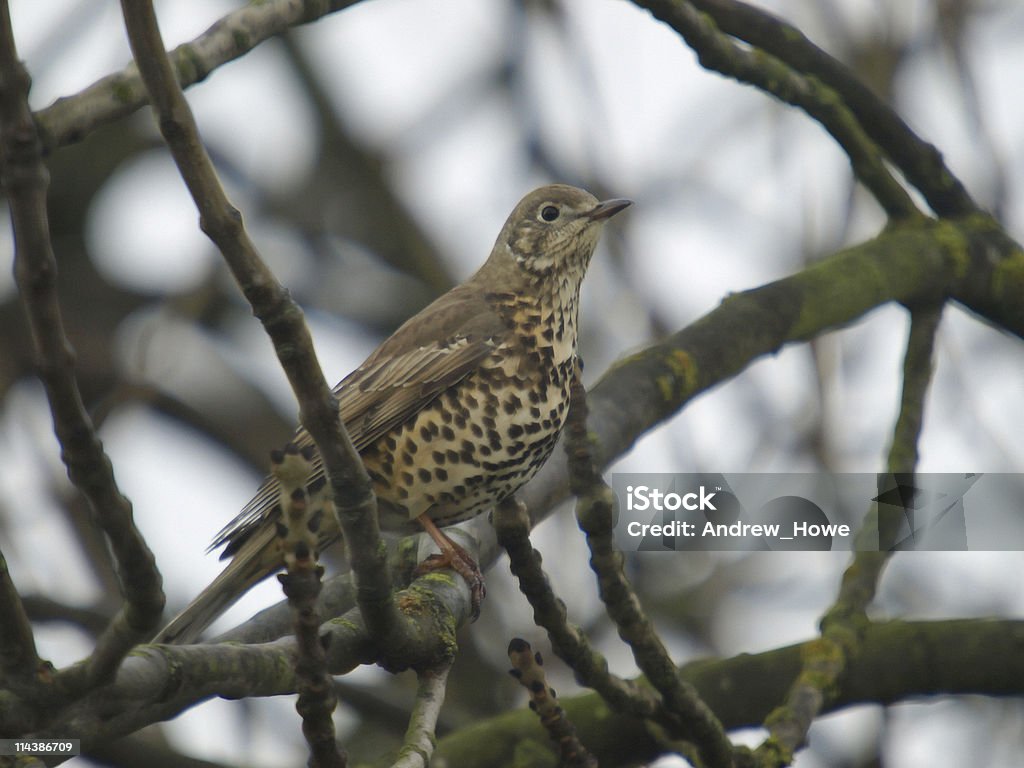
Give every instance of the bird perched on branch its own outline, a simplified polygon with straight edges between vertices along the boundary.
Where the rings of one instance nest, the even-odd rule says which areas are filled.
[[[568,414],[570,382],[576,366],[578,305],[581,284],[605,221],[628,206],[629,200],[613,199],[601,202],[584,190],[562,184],[535,189],[519,202],[506,221],[485,264],[472,276],[407,321],[334,389],[344,425],[363,460],[377,496],[381,529],[391,531],[426,529],[442,552],[428,564],[432,568],[451,566],[468,580],[478,607],[484,585],[475,561],[439,529],[471,518],[494,507],[529,481],[550,455]],[[253,585],[284,566],[278,539],[280,523],[279,482],[271,476],[239,515],[217,535],[210,549],[226,545],[222,558],[232,558],[227,568],[157,636],[156,642],[190,642]],[[322,548],[341,536],[333,516],[324,517],[318,535]],[[309,482],[321,485],[322,469],[317,455]],[[299,446],[312,443],[302,428],[295,437]]]

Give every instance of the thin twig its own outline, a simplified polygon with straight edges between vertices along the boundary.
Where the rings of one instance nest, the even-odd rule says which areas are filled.
[[[903,367],[903,381],[900,410],[894,429],[888,460],[888,472],[900,474],[915,472],[918,460],[918,444],[922,426],[925,401],[934,371],[934,345],[944,307],[943,303],[910,308],[911,321]]]
[[[907,180],[917,188],[937,215],[947,217],[965,216],[981,210],[960,181],[950,170],[937,149],[917,136],[900,116],[865,85],[844,65],[807,39],[801,30],[760,8],[735,0],[688,0],[692,5],[713,19],[721,30],[771,54],[795,69],[824,83],[834,90],[856,117],[863,129],[897,166]]]
[[[371,485],[361,460],[339,418],[336,401],[322,374],[302,311],[262,261],[241,220],[241,216],[226,197],[204,147],[193,116],[165,51],[152,4],[149,0],[121,0],[131,48],[168,147],[200,212],[200,227],[217,246],[256,315],[261,320],[300,405],[300,420],[317,446],[334,494],[339,519],[358,584],[357,596],[369,626],[378,637],[397,640],[403,635],[401,617],[394,603]]]
[[[99,605],[81,606],[55,600],[48,596],[31,594],[21,598],[30,621],[41,624],[53,623],[68,624],[94,637],[99,635],[107,625],[110,619],[110,612],[105,610]]]
[[[428,669],[418,673],[418,684],[415,703],[400,753],[392,768],[428,768],[436,745],[436,729],[438,718],[445,698],[447,678],[452,665],[448,662],[434,669]]]
[[[40,140],[27,101],[31,78],[18,59],[7,3],[0,3],[0,108],[3,184],[8,196],[15,238],[15,274],[32,334],[35,362],[49,401],[54,425],[70,480],[86,498],[95,521],[106,534],[115,559],[125,603],[98,640],[90,657],[57,675],[51,692],[63,691],[72,698],[109,679],[127,652],[139,641],[151,635],[162,615],[165,599],[155,560],[133,520],[131,503],[119,492],[111,465],[84,406],[74,370],[74,351],[66,336],[57,294],[57,265],[50,238],[46,202],[49,174],[42,160]]]
[[[295,615],[294,629],[298,651],[296,662],[297,691],[296,710],[302,718],[302,731],[309,746],[311,768],[345,768],[347,761],[337,744],[332,716],[337,704],[337,700],[331,678],[326,669],[326,658],[320,634],[321,615],[316,607],[324,568],[316,564],[306,567],[300,562],[278,577]]]
[[[588,412],[585,389],[578,370],[571,384],[571,400],[566,429],[566,451],[569,457],[570,488],[577,497],[576,515],[580,528],[584,531],[591,554],[590,564],[597,576],[600,596],[622,639],[629,645],[638,666],[661,695],[667,711],[677,719],[677,734],[694,742],[707,765],[725,768],[734,764],[732,745],[721,724],[693,687],[679,677],[676,666],[643,608],[623,570],[623,556],[613,545],[613,530],[617,501],[614,493],[600,475],[593,459],[587,432]]]
[[[11,579],[6,560],[0,551],[0,681],[6,689],[15,691],[24,696],[31,696],[39,681],[37,675],[43,671],[44,665],[37,652],[33,631],[20,596]]]
[[[565,603],[556,596],[542,567],[540,553],[532,547],[529,538],[530,518],[525,506],[516,500],[508,499],[495,508],[493,519],[499,542],[509,555],[511,572],[518,578],[520,591],[526,596],[532,608],[535,623],[546,630],[554,652],[571,667],[580,683],[597,691],[613,708],[643,718],[656,718],[661,705],[651,691],[610,673],[606,658],[592,646],[581,628],[569,622]]]
[[[297,651],[295,667],[298,692],[296,708],[302,719],[302,730],[310,749],[309,767],[314,768],[345,768],[347,760],[338,749],[332,717],[338,700],[327,667],[325,650],[320,633],[321,617],[318,600],[322,584],[323,568],[317,562],[317,536],[326,508],[333,505],[321,481],[318,488],[307,489],[306,481],[313,469],[313,453],[310,446],[303,452],[293,443],[284,450],[272,453],[273,473],[280,483],[280,505],[282,509],[278,534],[288,572],[278,576],[292,612]]]
[[[598,768],[597,761],[580,740],[572,723],[558,703],[555,691],[548,683],[543,668],[543,660],[540,652],[534,652],[528,642],[520,638],[514,638],[509,644],[508,655],[513,667],[510,672],[530,693],[530,709],[537,714],[543,727],[548,731],[553,741],[558,745],[562,768]]]
[[[836,600],[820,621],[821,637],[804,656],[802,668],[783,703],[764,720],[770,736],[755,751],[756,764],[765,768],[779,768],[790,763],[795,753],[804,743],[811,724],[835,695],[851,661],[861,650],[865,633],[871,625],[866,611],[877,590],[879,579],[894,550],[884,547],[885,535],[880,531],[879,502],[875,501],[857,538],[862,541],[867,534],[883,544],[879,549],[858,551],[843,575]],[[901,409],[895,425],[888,461],[888,475],[912,486],[917,459],[917,447],[927,389],[932,380],[934,345],[942,310],[942,304],[911,309],[911,328],[905,353]]]
[[[922,215],[907,192],[885,166],[882,154],[848,107],[833,89],[819,79],[795,71],[774,55],[756,50],[747,50],[737,45],[717,28],[710,18],[701,14],[685,0],[636,0],[637,4],[645,7],[676,30],[696,53],[702,65],[743,82],[750,83],[788,103],[799,107],[816,120],[832,135],[849,157],[855,174],[891,218],[898,219],[913,218]]]
[[[256,3],[249,3],[221,18],[196,38],[175,48],[170,54],[178,81],[184,89],[201,81],[220,66],[241,57],[260,44],[294,26],[306,24],[355,4],[359,0],[266,0]],[[146,105],[148,98],[136,65],[130,64],[120,71],[106,76],[74,95],[61,98],[36,114],[46,154],[61,146],[80,141],[98,128],[127,116]]]

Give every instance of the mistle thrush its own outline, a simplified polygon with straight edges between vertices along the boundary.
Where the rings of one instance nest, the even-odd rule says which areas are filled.
[[[576,366],[578,305],[581,284],[605,221],[631,203],[624,199],[600,201],[587,192],[564,184],[539,188],[523,198],[508,217],[486,262],[470,279],[443,295],[405,323],[334,389],[344,424],[368,471],[378,502],[381,528],[390,532],[425,528],[443,552],[439,564],[452,563],[465,576],[467,555],[439,529],[479,515],[516,492],[548,460],[568,414],[570,381]],[[276,535],[278,482],[269,477],[242,511],[216,538],[210,548],[226,545],[223,556],[233,558],[222,574],[155,638],[159,642],[189,642],[254,584],[284,566]],[[323,547],[340,537],[335,520],[325,520],[318,536]],[[300,428],[295,442],[309,445],[310,437]],[[317,456],[311,482],[323,473]]]

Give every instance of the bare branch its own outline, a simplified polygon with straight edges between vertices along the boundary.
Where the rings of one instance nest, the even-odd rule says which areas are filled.
[[[508,655],[513,667],[509,672],[526,688],[530,696],[530,709],[536,713],[540,721],[559,748],[561,763],[566,768],[598,768],[597,761],[580,740],[572,723],[558,703],[556,692],[548,683],[543,668],[543,659],[539,651],[535,653],[528,642],[520,638],[514,638],[509,644]]]
[[[192,41],[178,46],[170,53],[175,73],[182,87],[188,87],[203,80],[220,65],[241,57],[261,43],[293,26],[308,23],[328,14],[347,8],[359,0],[269,0],[259,3],[250,3],[226,15]],[[147,93],[134,63],[119,72],[106,76],[77,94],[59,99],[52,105],[39,111],[36,116],[46,154],[61,146],[79,141],[99,127],[129,115],[147,104]]]
[[[791,762],[796,751],[805,743],[808,730],[827,703],[836,693],[838,684],[853,658],[860,652],[866,628],[870,626],[866,610],[874,596],[883,570],[895,550],[891,548],[858,551],[843,576],[836,601],[821,620],[821,639],[803,659],[802,669],[782,705],[773,711],[764,722],[770,736],[755,752],[759,765],[768,768],[781,768]],[[912,487],[917,460],[917,441],[919,437],[927,388],[932,379],[934,343],[943,305],[933,305],[911,311],[911,328],[904,360],[903,394],[888,461],[889,476],[880,482]],[[879,513],[880,501],[875,501],[863,525],[881,542],[892,541],[894,537],[880,530],[884,522]]]
[[[322,585],[323,567],[317,563],[318,531],[325,515],[334,515],[333,502],[325,491],[322,477],[316,489],[307,489],[306,481],[313,471],[313,450],[311,446],[301,452],[295,444],[290,444],[286,450],[272,454],[273,473],[280,483],[280,504],[282,512],[277,531],[288,573],[278,575],[292,612],[297,651],[296,670],[298,693],[296,708],[302,719],[302,730],[309,746],[311,768],[345,768],[347,760],[338,750],[332,716],[337,704],[337,699],[327,667],[325,651],[320,634],[321,617],[318,600]]]
[[[13,690],[22,689],[24,695],[32,695],[32,689],[40,684],[37,676],[45,670],[45,665],[39,657],[35,645],[34,635],[23,604],[10,576],[5,558],[0,551],[0,678],[6,688]]]
[[[733,748],[723,727],[692,686],[680,679],[675,665],[624,572],[622,554],[614,548],[613,533],[617,502],[615,494],[604,481],[593,460],[587,427],[588,410],[585,390],[577,370],[571,386],[571,402],[566,429],[566,447],[571,490],[577,498],[576,513],[578,524],[585,534],[591,555],[590,564],[597,577],[600,596],[621,637],[628,644],[638,666],[661,696],[667,715],[674,720],[674,732],[695,743],[705,763],[713,767],[728,768],[733,765]]]
[[[689,4],[711,17],[721,30],[771,54],[796,70],[821,81],[835,91],[846,106],[856,117],[862,128],[920,192],[937,215],[956,218],[981,211],[960,181],[945,164],[939,150],[916,135],[899,115],[879,98],[840,62],[815,45],[797,28],[759,8],[736,0],[687,0]]]
[[[401,617],[394,604],[376,513],[376,502],[364,466],[338,415],[337,403],[324,378],[301,310],[264,264],[242,224],[240,214],[227,199],[200,138],[198,129],[166,54],[151,2],[123,0],[122,7],[133,53],[169,149],[200,212],[200,226],[219,249],[239,285],[268,334],[300,405],[300,420],[316,444],[332,487],[342,528],[359,586],[356,597],[376,635],[398,641],[403,635]]]
[[[872,308],[891,302],[933,302],[950,295],[1009,332],[1024,336],[1024,302],[1019,301],[1022,289],[1020,270],[1024,251],[1002,231],[994,231],[984,222],[942,222],[901,226],[887,230],[874,239],[836,253],[791,276],[754,289],[728,295],[716,309],[666,339],[619,361],[606,372],[587,397],[599,415],[600,442],[596,458],[600,467],[629,448],[639,436],[679,410],[695,396],[732,377],[763,355],[775,353],[784,346],[853,322]],[[552,484],[543,489],[543,505],[527,498],[532,510],[546,508],[549,499],[564,498],[569,493],[562,473],[562,485]],[[549,462],[551,474],[565,471],[557,456]]]
[[[15,274],[32,334],[36,365],[45,388],[68,476],[86,498],[96,521],[108,538],[120,576],[125,604],[101,636],[89,658],[59,674],[51,691],[64,690],[76,696],[108,679],[129,649],[152,632],[161,616],[165,600],[160,575],[153,556],[134,523],[131,505],[118,489],[110,463],[83,404],[74,369],[74,351],[66,336],[57,295],[57,265],[50,238],[46,202],[49,174],[42,160],[41,143],[27,101],[31,78],[18,59],[6,1],[0,5],[0,106],[3,184],[8,195],[15,238]]]
[[[541,555],[529,542],[530,519],[524,504],[510,498],[497,507],[494,513],[494,524],[499,541],[508,553],[511,571],[518,578],[520,590],[531,604],[535,623],[546,630],[555,653],[573,669],[580,683],[594,689],[615,709],[642,718],[652,718],[658,716],[661,704],[649,690],[617,676],[610,672],[606,658],[590,644],[589,640],[580,627],[569,622],[565,603],[555,595],[547,576],[541,566]]]
[[[446,686],[451,664],[446,663],[435,669],[424,670],[418,674],[418,684],[415,703],[410,719],[403,746],[398,758],[391,768],[429,768],[436,743],[435,732],[439,715],[445,698]]]
[[[888,460],[888,471],[897,474],[914,473],[918,460],[918,443],[921,432],[926,395],[934,373],[934,345],[944,306],[940,304],[910,308],[911,324],[903,365],[903,381],[900,411],[894,429]]]
[[[1024,655],[1022,651],[1023,621],[974,619],[930,622],[895,621],[872,624],[866,630],[860,653],[852,659],[822,715],[864,703],[887,705],[922,695],[948,696],[982,690],[988,695],[1017,697],[1024,684]],[[800,668],[801,660],[820,640],[815,638],[799,644],[723,659],[702,659],[682,666],[680,676],[695,687],[728,729],[757,728],[788,689]],[[611,712],[597,693],[559,699],[582,739],[603,766],[653,762],[666,750],[665,743],[647,723],[628,714]],[[438,745],[434,761],[461,768],[512,768],[515,748],[526,743],[548,747],[552,766],[558,755],[530,711],[503,714],[443,738]]]
[[[754,85],[786,102],[801,108],[820,123],[833,137],[847,154],[857,177],[868,189],[891,219],[917,218],[921,214],[908,194],[885,166],[881,153],[844,102],[832,88],[816,78],[800,75],[775,56],[741,48],[720,32],[709,18],[699,13],[687,2],[680,0],[636,0],[677,31],[697,54],[700,61],[705,67]]]
[[[0,731],[41,737],[82,738],[84,751],[155,722],[169,719],[209,697],[237,698],[294,694],[299,686],[295,668],[298,652],[293,637],[270,643],[247,645],[230,643],[177,646],[142,646],[122,663],[113,684],[60,711],[58,719],[37,731],[23,726],[18,708],[7,706],[0,691]],[[422,577],[397,595],[410,627],[402,659],[417,669],[437,669],[450,662],[454,651],[456,626],[469,621],[469,609],[465,586],[456,586],[453,578]],[[369,630],[358,608],[321,625],[328,670],[333,675],[345,674],[357,666],[374,662],[380,652],[379,643]]]

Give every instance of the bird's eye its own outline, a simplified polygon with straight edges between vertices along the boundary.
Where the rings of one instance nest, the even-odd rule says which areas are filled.
[[[559,209],[553,205],[547,205],[542,208],[540,215],[542,219],[547,222],[552,222],[559,217]]]

